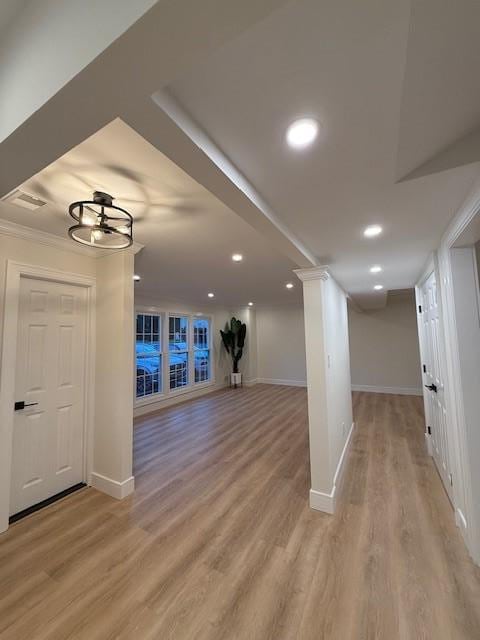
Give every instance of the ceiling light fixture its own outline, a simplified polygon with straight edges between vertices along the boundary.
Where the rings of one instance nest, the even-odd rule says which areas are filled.
[[[382,267],[378,265],[375,265],[370,268],[370,273],[372,273],[373,274],[382,272]]]
[[[207,294],[209,298],[214,298],[214,293],[212,292],[210,292]]]
[[[239,262],[243,260],[243,255],[238,253],[236,253],[232,255],[232,261],[237,262]]]
[[[112,196],[104,192],[94,191],[92,200],[74,202],[69,207],[69,214],[79,223],[69,228],[68,234],[74,240],[82,244],[94,247],[109,249],[125,249],[133,244],[133,218],[126,210],[114,205]]]
[[[375,288],[373,289],[378,291],[383,289],[383,285],[379,284],[377,284],[373,287]]]
[[[293,283],[289,283],[291,282],[288,283],[285,285],[287,289],[292,289],[294,287]]]
[[[252,302],[248,302],[248,306],[253,306],[254,303]]]
[[[286,134],[286,140],[290,147],[297,149],[302,149],[313,143],[318,134],[318,125],[317,121],[311,118],[303,118],[293,122],[288,128]]]
[[[133,275],[133,279],[136,283],[137,282],[141,280],[141,277],[139,275],[135,274]]]
[[[382,232],[382,227],[379,225],[371,225],[366,227],[363,233],[364,237],[374,237],[378,235]]]

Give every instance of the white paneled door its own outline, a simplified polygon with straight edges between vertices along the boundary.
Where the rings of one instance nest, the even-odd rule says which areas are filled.
[[[432,454],[448,495],[452,501],[452,491],[450,463],[448,445],[443,366],[439,304],[435,273],[433,272],[425,282],[421,289],[422,299],[423,341],[422,355],[424,368],[423,377],[425,386],[424,390],[427,408],[427,421],[431,434]]]
[[[87,295],[84,287],[21,277],[19,307],[15,387],[16,410],[14,422],[10,514],[14,514],[42,501],[84,480],[84,398],[86,350]],[[24,401],[25,409],[18,405]]]

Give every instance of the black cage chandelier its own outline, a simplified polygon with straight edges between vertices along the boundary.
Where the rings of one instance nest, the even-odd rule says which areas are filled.
[[[114,205],[112,196],[104,192],[94,191],[92,200],[74,202],[69,207],[69,214],[79,223],[69,228],[68,234],[74,240],[82,244],[94,247],[110,249],[125,249],[133,244],[133,218],[126,210]]]

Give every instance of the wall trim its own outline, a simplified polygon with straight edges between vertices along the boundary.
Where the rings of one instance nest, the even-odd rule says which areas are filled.
[[[334,490],[329,494],[310,489],[310,507],[315,510],[321,511],[329,514],[333,514],[335,509],[335,503]]]
[[[288,386],[303,387],[307,387],[307,382],[302,380],[289,380],[283,379],[261,378],[257,378],[257,383],[262,384],[281,385]]]
[[[428,455],[432,457],[433,457],[433,452],[431,436],[427,433],[429,432],[425,432],[424,437],[425,435],[425,441]]]
[[[116,252],[113,250],[97,249],[83,245],[68,238],[60,236],[47,232],[18,224],[8,220],[2,219],[0,222],[0,234],[33,242],[42,245],[56,248],[71,253],[75,253],[94,258],[100,258]],[[136,254],[145,246],[135,242],[128,250]]]
[[[343,448],[334,476],[332,489],[330,493],[320,492],[310,488],[310,506],[312,509],[322,511],[332,515],[335,512],[337,487],[340,485],[345,469],[346,456],[351,442],[352,436],[355,427],[355,423],[353,421]]]
[[[361,385],[351,384],[352,391],[357,391],[373,393],[380,393],[387,394],[402,395],[423,396],[423,392],[422,388],[412,387],[386,387],[370,385]]]
[[[453,488],[453,502],[457,521],[470,554],[475,562],[480,566],[480,523],[476,521],[476,514],[470,469],[472,464],[468,445],[467,428],[461,382],[461,369],[455,312],[455,303],[452,278],[452,268],[450,251],[457,240],[475,218],[480,215],[480,179],[474,186],[454,217],[442,238],[438,252],[438,266],[440,291],[441,315],[444,343],[444,353],[446,365],[446,381],[445,397],[447,406],[448,448],[450,463],[455,481]]]
[[[121,482],[114,480],[96,472],[92,472],[89,484],[94,488],[116,499],[121,500],[134,492],[134,475]]]
[[[455,518],[457,526],[461,529],[464,535],[467,529],[467,522],[465,517],[463,513],[460,508],[457,507],[455,510]]]

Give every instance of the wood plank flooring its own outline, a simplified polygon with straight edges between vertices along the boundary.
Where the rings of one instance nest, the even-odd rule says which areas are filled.
[[[135,435],[135,494],[120,503],[89,487],[13,525],[0,539],[0,640],[364,640],[478,640],[480,636],[480,573],[467,556],[439,478],[424,448],[421,398],[354,393],[354,412],[357,423],[336,515],[332,517],[309,509],[308,437],[305,389],[259,385],[251,388],[221,391],[138,420]]]

